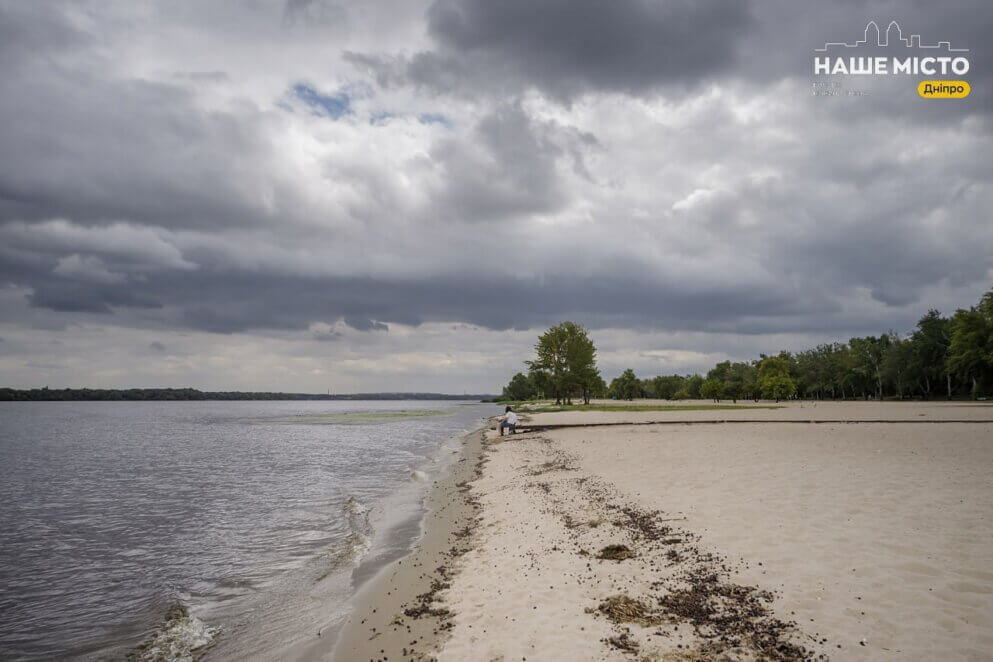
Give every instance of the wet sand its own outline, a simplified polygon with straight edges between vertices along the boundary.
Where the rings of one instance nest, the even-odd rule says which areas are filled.
[[[470,492],[469,482],[481,476],[483,464],[483,433],[478,431],[465,436],[461,456],[447,476],[435,483],[426,500],[427,514],[424,533],[411,554],[385,567],[362,587],[352,602],[352,612],[342,627],[336,639],[313,643],[309,649],[297,652],[296,659],[349,661],[356,660],[428,660],[439,646],[451,624],[451,616],[446,607],[436,601],[449,585],[450,575],[454,573],[460,556],[468,550],[479,511],[478,502]]]
[[[641,425],[558,429],[488,442],[481,471],[464,472],[473,459],[457,464],[462,474],[431,497],[462,511],[460,522],[475,522],[460,538],[441,512],[430,520],[421,559],[395,564],[365,590],[351,625],[345,627],[336,659],[551,660],[841,659],[846,660],[917,659],[986,660],[993,643],[993,423],[916,423],[921,419],[993,419],[993,407],[954,404],[822,403],[771,410],[661,413],[692,418],[755,417],[755,422],[736,424]],[[535,415],[535,422],[643,421],[659,412],[587,412]],[[790,424],[760,421],[762,417],[829,420],[890,419],[905,422]],[[411,604],[437,613],[426,621],[404,615]]]

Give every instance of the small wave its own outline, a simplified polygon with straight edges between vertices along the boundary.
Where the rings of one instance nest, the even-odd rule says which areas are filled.
[[[341,506],[349,527],[349,533],[341,540],[331,546],[327,553],[327,566],[316,580],[320,581],[341,568],[355,566],[365,553],[371,548],[372,540],[372,527],[369,520],[370,510],[353,497],[349,497]]]
[[[413,470],[410,475],[411,479],[420,482],[425,482],[429,479],[427,475],[424,471],[419,470]]]
[[[342,505],[342,509],[348,517],[350,524],[352,523],[353,516],[358,515],[365,515],[365,521],[368,522],[368,509],[354,497],[349,496]]]
[[[127,659],[132,662],[191,662],[213,644],[220,631],[219,627],[207,625],[199,619],[191,615],[184,605],[174,605],[167,611],[165,621],[149,639],[128,654]]]

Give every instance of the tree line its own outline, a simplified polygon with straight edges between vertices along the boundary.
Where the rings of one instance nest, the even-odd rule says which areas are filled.
[[[762,355],[754,361],[718,363],[704,375],[670,375],[639,379],[630,368],[606,385],[595,363],[596,350],[585,329],[569,321],[559,325],[541,335],[536,346],[537,360],[526,362],[529,372],[516,374],[502,391],[504,400],[551,398],[571,404],[572,398],[608,397],[619,399],[651,398],[664,399],[787,399],[982,398],[993,395],[993,289],[968,309],[958,309],[950,318],[933,309],[921,317],[913,331],[902,335],[893,331],[876,336],[854,337],[845,342],[826,343],[798,352],[783,351],[775,355]]]

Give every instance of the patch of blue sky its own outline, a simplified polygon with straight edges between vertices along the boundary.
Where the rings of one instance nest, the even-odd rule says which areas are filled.
[[[306,105],[316,114],[337,119],[352,112],[351,105],[351,100],[348,94],[342,90],[331,94],[324,94],[309,85],[302,83],[298,83],[292,89],[293,94]]]
[[[440,113],[422,113],[418,115],[418,120],[423,124],[440,124],[448,128],[452,128],[453,125],[451,120],[446,116]]]
[[[372,125],[383,125],[389,122],[390,118],[391,119],[397,116],[394,113],[386,111],[374,111],[370,113],[369,122]]]

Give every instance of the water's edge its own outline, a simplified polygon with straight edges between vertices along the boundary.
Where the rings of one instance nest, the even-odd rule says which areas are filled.
[[[380,517],[369,524],[369,510],[361,510],[369,535],[349,563],[318,578],[311,587],[302,587],[319,604],[320,615],[314,627],[305,632],[288,631],[270,633],[261,649],[253,634],[248,641],[239,641],[241,633],[233,633],[231,637],[220,635],[215,643],[198,652],[193,658],[207,662],[242,658],[250,654],[253,659],[290,660],[326,659],[361,598],[368,591],[373,590],[384,573],[413,554],[425,539],[435,535],[435,526],[429,526],[429,520],[436,511],[440,493],[445,485],[454,485],[458,468],[475,460],[466,452],[487,424],[481,418],[476,427],[443,440],[431,465],[412,472],[411,481],[371,508],[381,512]]]
[[[307,662],[331,658],[337,662],[375,658],[381,648],[402,648],[391,644],[401,641],[412,657],[417,651],[423,654],[433,650],[442,639],[434,617],[406,618],[403,627],[397,626],[397,619],[404,617],[405,608],[418,605],[418,597],[432,590],[432,583],[437,579],[433,571],[450,560],[448,556],[453,540],[462,531],[475,525],[478,514],[478,505],[464,494],[467,483],[475,478],[481,466],[486,424],[464,436],[458,460],[452,464],[444,477],[436,481],[426,498],[421,537],[416,540],[409,553],[380,568],[360,586],[349,602],[350,615],[337,629],[335,637],[319,646],[311,646],[295,659]]]

